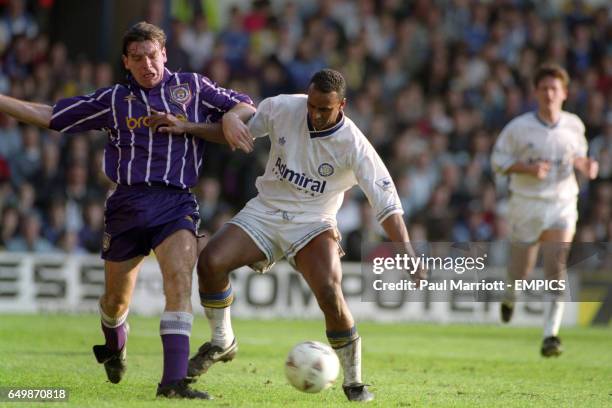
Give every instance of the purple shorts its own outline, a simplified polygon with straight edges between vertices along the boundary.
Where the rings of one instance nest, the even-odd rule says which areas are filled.
[[[152,186],[142,185],[128,186],[118,185],[116,189],[106,201],[105,210],[105,229],[102,248],[102,258],[111,261],[124,261],[141,255],[146,256],[166,238],[178,230],[187,229],[197,235],[200,218],[196,199],[190,191],[166,186]]]

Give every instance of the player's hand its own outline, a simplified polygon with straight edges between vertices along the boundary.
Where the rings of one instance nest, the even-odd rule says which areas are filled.
[[[576,157],[574,160],[574,167],[580,171],[590,179],[594,179],[597,177],[599,169],[599,163],[595,160],[591,158],[585,157]]]
[[[181,120],[172,114],[168,113],[155,112],[149,119],[149,127],[153,128],[156,132],[178,134],[189,133],[188,122]]]
[[[416,258],[416,254],[414,248],[410,242],[396,242],[394,246],[398,252],[402,255],[407,255],[411,258]],[[411,280],[418,284],[422,280],[426,280],[428,276],[427,270],[420,265],[417,270],[405,270],[409,275]]]
[[[233,152],[238,148],[246,153],[252,152],[254,147],[253,139],[254,139],[248,128],[234,112],[226,112],[222,118],[222,127],[224,136]]]
[[[532,164],[530,173],[535,177],[540,180],[544,180],[547,176],[550,171],[551,167],[551,166],[550,162],[546,161],[539,161],[537,162]]]
[[[410,274],[410,276],[411,280],[417,284],[418,284],[423,280],[427,280],[428,278],[428,271],[425,269],[421,267],[416,271],[415,272]]]

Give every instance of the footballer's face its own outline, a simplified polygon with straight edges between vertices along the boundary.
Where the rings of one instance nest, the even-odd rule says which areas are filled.
[[[560,111],[564,102],[567,97],[567,90],[562,81],[562,80],[553,76],[545,76],[537,84],[535,90],[535,95],[539,107],[551,111]]]
[[[122,57],[125,68],[130,72],[138,84],[144,88],[152,88],[159,84],[163,78],[165,64],[167,60],[165,47],[163,47],[156,41],[139,41],[131,42],[127,47],[127,55],[123,55]]]
[[[333,126],[337,123],[340,114],[346,104],[346,98],[340,98],[336,91],[334,91],[327,93],[320,91],[311,84],[308,90],[307,108],[310,121],[315,130],[324,130]]]

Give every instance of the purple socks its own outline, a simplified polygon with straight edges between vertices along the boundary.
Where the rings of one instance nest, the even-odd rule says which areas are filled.
[[[118,317],[110,317],[104,312],[101,305],[99,305],[99,310],[101,318],[101,327],[106,340],[106,347],[112,351],[119,351],[124,347],[127,340],[128,331],[128,327],[126,322],[129,310],[128,310],[122,315]]]
[[[117,351],[121,350],[124,346],[126,342],[127,338],[127,329],[125,321],[116,327],[108,327],[103,319],[101,325],[106,341],[106,345],[109,350],[113,351]]]
[[[163,375],[160,383],[162,386],[184,379],[187,375],[188,361],[190,349],[189,339],[191,332],[193,317],[192,313],[182,312],[163,312],[160,323],[160,334],[162,339],[163,351]]]

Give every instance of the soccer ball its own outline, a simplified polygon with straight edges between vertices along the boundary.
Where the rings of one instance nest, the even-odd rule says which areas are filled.
[[[336,380],[339,373],[340,366],[338,358],[332,348],[325,344],[314,341],[306,341],[295,346],[290,352],[285,363],[285,373],[289,383],[299,390],[308,393],[317,393],[332,386]]]

